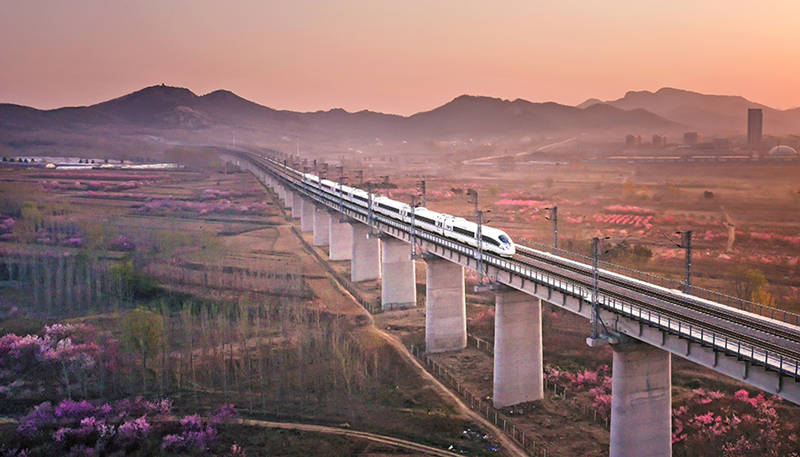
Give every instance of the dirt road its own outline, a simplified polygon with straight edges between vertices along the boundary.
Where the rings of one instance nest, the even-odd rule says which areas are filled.
[[[376,443],[388,445],[399,448],[420,453],[426,455],[445,457],[450,457],[457,455],[448,451],[425,445],[392,437],[354,430],[344,428],[298,423],[289,423],[247,419],[240,419],[239,424],[268,428],[273,428],[331,434],[362,439]]]

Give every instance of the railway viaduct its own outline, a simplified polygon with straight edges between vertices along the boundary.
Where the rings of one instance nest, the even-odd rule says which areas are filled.
[[[532,254],[525,262],[486,254],[471,247],[379,215],[366,214],[358,208],[327,197],[292,177],[285,163],[252,154],[225,152],[220,157],[255,175],[265,186],[274,190],[300,224],[302,232],[312,232],[314,246],[328,246],[331,260],[351,260],[351,279],[355,282],[380,279],[383,309],[416,306],[415,262],[411,255],[410,242],[416,245],[426,263],[426,351],[431,352],[454,351],[467,347],[464,268],[479,270],[493,280],[496,306],[493,387],[493,403],[497,408],[544,398],[543,385],[541,302],[545,301],[586,318],[603,321],[606,330],[599,338],[586,340],[590,344],[610,344],[613,349],[610,456],[662,457],[671,455],[671,356],[677,355],[796,403],[800,403],[800,316],[784,313],[780,321],[604,271],[597,292],[593,290],[589,267],[544,253]]]

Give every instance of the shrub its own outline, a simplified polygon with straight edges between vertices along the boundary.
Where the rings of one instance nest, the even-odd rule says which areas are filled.
[[[695,389],[692,397],[682,406],[673,410],[673,451],[676,456],[705,455],[710,456],[718,455],[726,457],[767,456],[799,456],[800,442],[798,438],[796,421],[789,417],[787,411],[777,407],[780,401],[776,398],[766,398],[762,393],[751,397],[749,392],[743,389],[730,396],[718,392]]]

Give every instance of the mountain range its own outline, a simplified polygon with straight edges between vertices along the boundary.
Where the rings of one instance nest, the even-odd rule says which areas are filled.
[[[459,139],[513,138],[534,135],[582,135],[616,137],[628,133],[648,133],[678,134],[689,128],[711,133],[743,133],[748,106],[763,108],[767,133],[800,132],[800,109],[781,111],[751,102],[741,97],[708,95],[668,88],[653,92],[628,92],[623,98],[603,102],[592,98],[577,106],[463,95],[437,108],[409,116],[402,116],[368,111],[350,112],[340,109],[312,112],[299,112],[273,109],[245,99],[229,91],[219,90],[200,96],[185,88],[158,85],[148,87],[115,99],[88,106],[42,110],[14,104],[0,104],[0,148],[33,153],[43,149],[66,149],[99,148],[123,151],[146,148],[167,148],[182,144],[227,145],[233,142],[258,145],[273,144],[280,139],[301,138],[305,141],[361,142],[398,141],[413,143]]]
[[[679,122],[707,134],[731,135],[745,133],[746,121],[747,108],[759,108],[763,110],[765,133],[779,135],[790,133],[800,134],[800,108],[785,110],[778,110],[762,104],[751,101],[741,96],[711,95],[673,88],[662,88],[655,92],[643,91],[629,91],[621,98],[615,100],[603,101],[596,99],[590,99],[577,106],[582,109],[602,104],[625,110],[643,109],[667,119]]]

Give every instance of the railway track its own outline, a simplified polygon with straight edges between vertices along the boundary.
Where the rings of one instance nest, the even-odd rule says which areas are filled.
[[[701,344],[720,347],[724,338],[724,351],[748,358],[757,364],[777,366],[784,370],[783,358],[787,358],[794,371],[786,372],[798,379],[800,359],[800,326],[735,308],[601,269],[599,277],[599,286],[603,297],[619,304],[605,307],[612,312],[627,315],[622,304],[631,305],[646,312],[649,320],[651,310],[659,318],[658,323],[653,319],[649,324],[658,326]],[[517,249],[513,259],[519,265],[545,273],[551,277],[575,284],[590,290],[592,286],[592,268],[586,264],[520,245],[516,245]],[[300,192],[308,194],[298,172],[272,159],[247,155],[262,169],[269,172]],[[457,242],[436,233],[430,233],[426,241],[450,249],[455,249],[469,256],[474,248],[466,246],[462,249],[449,245]],[[310,197],[334,207],[338,204],[326,195],[312,191]],[[367,216],[354,208],[350,208],[345,213],[355,211],[358,216]],[[644,314],[629,316],[641,320]],[[754,356],[752,350],[761,358],[761,362]],[[692,329],[700,332],[699,336],[692,333]],[[738,346],[728,346],[728,340]],[[681,325],[690,331],[681,331]],[[485,252],[484,256],[495,256]],[[800,316],[795,316],[800,323]]]
[[[683,298],[679,299],[654,286],[645,286],[634,280],[626,280],[600,269],[599,284],[603,294],[648,308],[699,327],[712,327],[721,328],[735,334],[736,338],[767,349],[771,352],[793,358],[800,358],[800,329],[755,315],[721,305],[716,305]],[[592,287],[591,267],[569,262],[559,262],[542,253],[518,245],[517,253],[514,259],[532,267],[546,270],[551,273],[582,284],[588,288]]]

